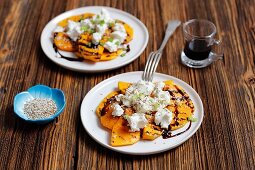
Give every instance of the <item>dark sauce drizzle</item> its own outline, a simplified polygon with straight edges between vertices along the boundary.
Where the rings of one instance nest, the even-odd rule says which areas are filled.
[[[183,131],[176,134],[172,135],[171,131],[171,127],[169,126],[170,127],[166,130],[163,130],[163,131],[162,135],[163,139],[167,139],[173,137],[178,136],[184,133],[190,129],[191,125],[192,122],[190,120],[190,123],[187,129]]]
[[[101,116],[103,116],[107,113],[108,109],[107,111],[108,107],[107,106],[114,102],[116,100],[114,95],[113,97],[112,97],[108,99],[107,98],[107,102],[105,102],[104,106],[101,112]]]
[[[63,58],[69,61],[84,61],[84,59],[82,58],[75,58],[67,57],[61,54],[57,48],[55,44],[56,43],[53,43],[53,47],[56,53],[60,55],[61,57],[62,58]]]

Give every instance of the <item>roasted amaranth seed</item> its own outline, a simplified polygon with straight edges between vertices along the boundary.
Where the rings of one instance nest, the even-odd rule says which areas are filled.
[[[50,99],[36,98],[31,100],[30,100],[25,103],[24,106],[24,114],[26,114],[29,119],[38,119],[50,117],[52,115],[57,111],[57,107],[55,102],[52,100]]]

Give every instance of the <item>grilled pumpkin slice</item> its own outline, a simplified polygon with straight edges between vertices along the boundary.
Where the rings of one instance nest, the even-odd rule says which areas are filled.
[[[102,112],[105,112],[103,113],[105,114],[101,115],[100,120],[101,124],[105,127],[111,130],[112,128],[113,130],[113,126],[116,124],[120,117],[116,117],[112,116],[112,110],[113,112],[112,104],[107,104],[109,105],[105,106]]]
[[[64,51],[73,52],[77,51],[76,45],[75,42],[72,41],[69,37],[69,36],[62,32],[58,32],[54,33],[54,40],[53,40],[55,45],[56,45],[57,48]]]
[[[109,52],[105,52],[101,55],[100,60],[101,61],[108,61],[114,59],[120,55],[121,55],[122,51],[123,50],[118,50],[118,51],[110,53]]]
[[[63,20],[58,23],[58,26],[65,27],[67,26],[68,22],[68,20],[71,20],[77,22],[81,20],[93,17],[95,14],[91,13],[87,13],[79,15],[69,17]]]
[[[132,27],[125,23],[124,25],[125,31],[126,29],[127,36],[124,42],[125,44],[130,42],[133,38],[134,32],[132,28]]]
[[[144,127],[142,135],[142,139],[147,140],[153,140],[157,138],[162,135],[162,130],[159,126],[152,124],[148,124]]]
[[[127,126],[127,122],[124,118],[120,117],[116,124],[113,127],[111,135],[111,145],[114,146],[120,146],[131,145],[139,141],[140,139],[140,132],[131,132],[129,131],[129,127]]]
[[[118,92],[114,91],[110,93],[101,101],[101,102],[97,108],[96,110],[96,114],[100,117],[101,117],[101,112],[105,105],[108,99],[109,99],[119,94]]]

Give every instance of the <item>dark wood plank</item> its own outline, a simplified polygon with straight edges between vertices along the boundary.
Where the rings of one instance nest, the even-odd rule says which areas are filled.
[[[255,163],[255,57],[255,0],[239,0],[214,1],[196,0],[163,0],[155,1],[145,0],[141,1],[131,0],[107,1],[109,0],[82,1],[40,0],[36,1],[2,0],[0,4],[0,134],[0,169],[254,169]],[[167,45],[157,71],[177,77],[189,83],[198,93],[202,99],[205,111],[205,117],[202,125],[195,135],[182,145],[172,150],[159,154],[147,156],[133,156],[120,154],[109,150],[96,143],[85,131],[81,123],[79,112],[82,99],[91,88],[103,80],[117,74],[132,71],[143,70],[148,54],[158,48],[163,39],[165,26],[168,20],[177,18],[184,22],[193,18],[202,18],[210,20],[215,23],[218,32],[216,37],[222,40],[222,49],[225,55],[224,60],[218,61],[205,69],[192,69],[183,66],[180,61],[180,53],[184,45],[183,41],[182,30],[178,29]],[[122,68],[104,73],[96,74],[88,74],[72,72],[56,65],[47,58],[40,47],[40,34],[47,22],[64,11],[79,7],[93,5],[111,6],[128,12],[140,19],[148,28],[150,37],[148,45],[143,54],[137,60]],[[67,105],[63,114],[53,122],[43,126],[27,124],[13,115],[13,99],[16,94],[36,84],[43,84],[62,89],[66,95]]]

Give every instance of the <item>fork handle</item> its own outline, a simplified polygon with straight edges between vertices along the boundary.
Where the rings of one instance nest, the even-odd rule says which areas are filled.
[[[166,30],[164,39],[159,49],[158,48],[158,52],[159,52],[161,53],[165,46],[167,42],[170,37],[174,32],[176,29],[181,23],[179,20],[172,20],[174,21],[169,21],[167,25],[167,29]]]

